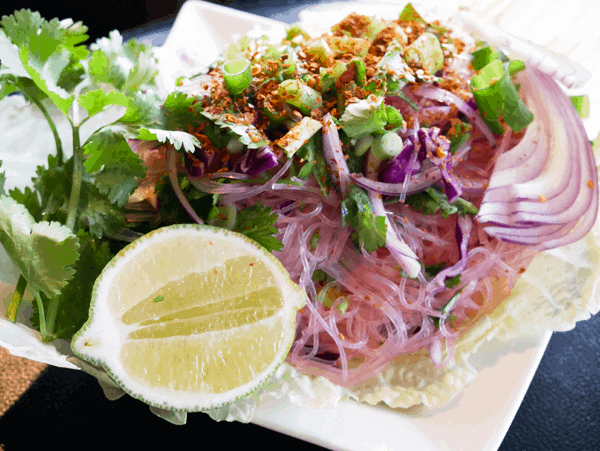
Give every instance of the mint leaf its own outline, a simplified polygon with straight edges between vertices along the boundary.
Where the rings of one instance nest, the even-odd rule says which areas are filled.
[[[284,245],[274,235],[279,231],[274,225],[277,220],[277,213],[273,212],[271,208],[261,204],[261,200],[258,203],[250,207],[243,209],[238,212],[234,231],[241,233],[254,240],[270,251],[281,251]]]
[[[345,228],[348,224],[356,229],[352,236],[358,241],[359,248],[362,244],[367,252],[371,252],[386,245],[386,232],[385,217],[374,215],[372,205],[365,191],[357,186],[353,186],[349,191],[347,196],[342,202],[342,224]]]
[[[34,290],[43,292],[50,297],[60,294],[61,290],[69,283],[75,272],[72,266],[77,260],[79,256],[78,250],[79,246],[78,238],[66,227],[55,222],[36,222],[24,205],[19,204],[13,199],[7,196],[0,196],[0,241],[11,259],[19,269],[21,274]]]
[[[83,325],[88,318],[92,292],[95,281],[101,272],[114,256],[109,249],[109,241],[92,238],[89,234],[80,229],[77,235],[80,245],[79,249],[80,257],[73,267],[76,275],[53,301],[58,302],[58,310],[54,325],[56,338],[70,339]],[[33,312],[31,319],[34,328],[39,329],[39,316],[37,303],[33,303]],[[46,312],[48,311],[50,300],[45,296],[41,296]]]

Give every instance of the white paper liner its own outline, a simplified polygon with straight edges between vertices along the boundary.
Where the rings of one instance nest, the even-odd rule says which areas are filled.
[[[465,333],[456,344],[455,363],[452,367],[436,369],[426,351],[399,356],[381,374],[358,386],[346,388],[335,385],[325,378],[301,374],[291,364],[283,363],[269,382],[250,396],[233,404],[206,412],[216,421],[250,422],[257,407],[268,400],[284,398],[297,405],[319,408],[334,408],[341,400],[349,399],[374,405],[384,404],[394,408],[405,408],[421,404],[431,408],[441,407],[449,403],[476,377],[482,356],[477,352],[492,340],[506,345],[485,353],[493,356],[509,349],[511,340],[529,336],[542,331],[565,331],[574,328],[577,322],[588,319],[600,310],[600,223],[597,219],[591,232],[579,242],[538,255],[514,287],[509,298]],[[24,303],[18,316],[19,325],[5,320],[6,310],[18,274],[0,245],[1,276],[0,297],[5,302],[0,304],[0,345],[8,349],[11,354],[60,367],[81,369],[97,378],[108,399],[119,399],[124,393],[101,369],[88,364],[74,356],[67,340],[57,340],[49,344],[42,343],[39,332],[32,330],[29,319],[30,306]],[[7,174],[7,188],[24,187],[38,164],[44,164],[48,149],[36,143],[54,142],[51,133],[38,109],[25,104],[18,96],[3,100],[0,110],[0,132],[4,138],[0,159],[6,162],[2,169]],[[399,4],[382,2],[376,5],[357,2],[344,2],[310,8],[302,12],[303,27],[313,33],[340,20],[353,10],[359,13],[387,17],[398,12]],[[479,17],[497,23],[515,12],[514,2],[472,2],[464,0],[442,2],[412,3],[427,20],[437,11],[436,17],[450,16],[466,6]],[[165,92],[177,76],[191,73],[195,68],[212,63],[191,59],[183,47],[175,59],[172,52],[158,51],[162,66],[159,82]],[[585,39],[591,46],[574,45],[560,48],[562,55],[600,55],[599,45],[592,40]],[[174,424],[186,424],[186,413],[150,407],[154,414]],[[58,129],[66,149],[70,149],[68,124],[58,122]],[[88,125],[90,132],[109,120],[109,116],[92,118]],[[598,122],[593,116],[585,122],[586,130],[599,130]],[[9,138],[18,136],[18,129],[27,129],[29,142]],[[598,76],[585,87],[597,96]],[[36,150],[30,154],[14,153],[15,146]],[[599,159],[600,136],[595,145],[597,163]],[[269,32],[258,24],[254,33]],[[599,60],[597,56],[587,67],[595,67]],[[275,35],[281,35],[281,27],[275,26]],[[120,116],[119,111],[112,111],[113,120]],[[51,111],[54,120],[61,116]],[[209,51],[203,58],[214,57]]]

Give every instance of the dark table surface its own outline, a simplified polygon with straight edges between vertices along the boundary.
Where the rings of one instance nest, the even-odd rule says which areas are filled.
[[[0,418],[0,443],[8,450],[23,450],[42,445],[49,449],[76,449],[107,445],[117,449],[127,449],[136,445],[141,449],[173,449],[178,446],[187,446],[232,449],[255,446],[267,449],[285,449],[292,446],[299,446],[303,449],[323,449],[315,445],[251,424],[216,422],[203,413],[189,414],[186,426],[175,426],[153,415],[145,404],[126,396],[114,401],[107,400],[96,379],[81,371],[48,367],[32,386],[6,414]],[[600,450],[600,315],[596,316],[585,322],[580,322],[572,331],[553,334],[543,358],[521,405],[500,447],[500,451],[525,450],[531,451]],[[233,8],[290,23],[298,20],[298,11],[319,1],[278,1],[255,0],[234,2],[227,5]],[[123,33],[126,38],[148,39],[155,45],[161,45],[173,23],[173,17]],[[404,449],[400,440],[396,449]]]

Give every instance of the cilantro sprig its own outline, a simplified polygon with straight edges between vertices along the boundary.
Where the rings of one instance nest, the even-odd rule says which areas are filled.
[[[136,137],[141,129],[148,129],[148,112],[156,110],[157,95],[142,103],[140,90],[155,89],[154,78],[157,72],[157,62],[150,47],[131,41],[124,43],[117,30],[91,46],[92,53],[83,43],[88,39],[87,26],[71,20],[44,19],[39,13],[24,9],[0,19],[0,102],[5,96],[18,92],[28,101],[39,108],[47,121],[54,136],[56,153],[48,156],[48,167],[39,167],[30,187],[0,196],[0,241],[21,273],[9,310],[9,319],[15,320],[26,286],[32,290],[35,298],[36,322],[45,341],[68,336],[86,320],[92,284],[112,255],[107,237],[125,225],[125,206],[147,171],[141,160],[130,147],[127,140]],[[81,141],[80,128],[85,122],[113,107],[121,107],[126,113],[118,123],[106,124],[97,130],[85,141]],[[63,146],[49,110],[59,110],[71,125],[73,147],[71,159],[65,160]],[[75,308],[78,301],[86,305]]]
[[[259,201],[257,204],[240,210],[237,214],[236,223],[234,227],[234,231],[241,233],[257,242],[270,251],[281,251],[284,245],[274,236],[278,230],[274,225],[277,220],[277,214],[269,207],[263,204]]]
[[[459,214],[465,218],[467,214],[475,216],[479,210],[471,203],[459,197],[455,202],[449,203],[446,195],[441,190],[431,187],[426,190],[407,196],[405,202],[409,206],[425,215],[433,215],[439,212],[443,218],[447,218],[452,214]]]

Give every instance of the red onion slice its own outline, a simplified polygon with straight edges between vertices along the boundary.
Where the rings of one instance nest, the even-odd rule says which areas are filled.
[[[519,77],[528,107],[534,112],[535,122],[531,124],[520,143],[513,149],[501,155],[498,160],[477,217],[479,222],[489,224],[483,229],[490,235],[511,242],[528,245],[537,250],[546,250],[577,241],[589,231],[595,222],[598,211],[598,175],[593,153],[580,117],[567,96],[551,77],[534,68],[522,72]]]
[[[347,187],[351,183],[350,174],[342,149],[337,128],[329,112],[323,119],[322,139],[323,143],[323,153],[329,169],[329,172],[336,185],[340,188],[342,195],[346,195]]]
[[[427,84],[420,84],[412,93],[429,99],[438,101],[442,103],[456,106],[462,113],[466,115],[469,120],[480,129],[485,136],[492,145],[496,145],[496,140],[494,136],[478,113],[471,108],[464,100],[452,93],[444,89]]]

